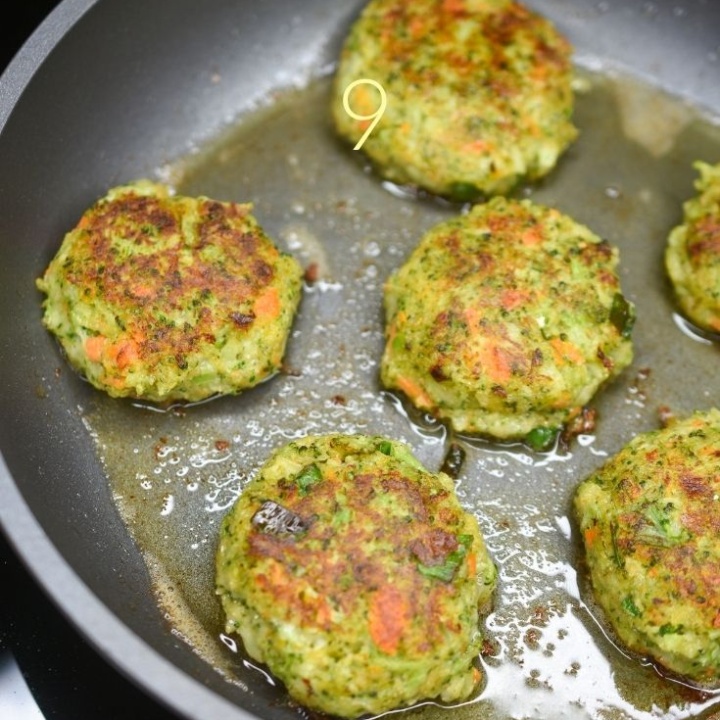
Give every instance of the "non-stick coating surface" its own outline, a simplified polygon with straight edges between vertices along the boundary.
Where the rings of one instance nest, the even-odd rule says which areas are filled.
[[[275,705],[271,686],[259,685],[254,693],[237,692],[170,632],[157,606],[143,557],[130,538],[112,500],[104,473],[78,408],[92,403],[92,391],[58,363],[57,348],[42,328],[34,280],[54,252],[58,240],[88,204],[115,183],[146,175],[203,145],[273,89],[301,81],[334,61],[345,30],[360,4],[322,1],[260,3],[116,0],[95,3],[67,0],[58,8],[8,69],[0,86],[0,169],[2,347],[0,351],[2,394],[0,513],[9,539],[58,604],[101,651],[142,686],[186,717],[238,718],[249,712],[264,717],[294,716],[290,709]],[[575,43],[580,61],[616,64],[720,114],[719,51],[720,5],[708,2],[580,2],[549,0],[533,5],[553,18]]]

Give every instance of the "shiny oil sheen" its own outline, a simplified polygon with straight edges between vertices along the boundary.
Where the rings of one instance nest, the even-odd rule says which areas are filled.
[[[484,623],[487,642],[482,661],[486,676],[477,696],[451,710],[453,719],[710,718],[720,711],[720,697],[663,677],[651,665],[618,649],[592,604],[569,503],[577,483],[638,432],[659,426],[661,412],[685,413],[720,403],[717,374],[718,346],[692,332],[677,314],[662,263],[667,233],[681,220],[681,203],[694,193],[692,160],[720,161],[720,123],[689,104],[637,79],[594,67],[578,68],[576,120],[581,135],[544,183],[519,189],[517,194],[565,211],[620,248],[620,278],[625,295],[637,305],[633,366],[596,398],[597,428],[548,453],[535,453],[524,447],[449,436],[443,427],[419,415],[379,387],[378,365],[383,345],[382,287],[387,275],[402,262],[427,228],[465,208],[418,195],[382,182],[358,153],[336,141],[329,119],[329,77],[318,77],[306,86],[279,92],[217,140],[157,172],[180,192],[254,204],[254,213],[269,235],[311,269],[282,373],[252,391],[195,406],[162,411],[96,395],[82,410],[123,519],[146,559],[156,596],[172,631],[231,682],[246,687],[236,669],[255,667],[244,658],[237,638],[224,635],[220,606],[214,594],[213,563],[219,521],[272,450],[308,433],[340,432],[381,434],[410,443],[419,459],[434,471],[441,466],[450,442],[457,442],[467,453],[456,482],[460,499],[477,517],[500,572],[495,607]],[[430,702],[413,715],[425,718],[448,717],[447,711]],[[273,682],[262,668],[256,668],[258,682]]]

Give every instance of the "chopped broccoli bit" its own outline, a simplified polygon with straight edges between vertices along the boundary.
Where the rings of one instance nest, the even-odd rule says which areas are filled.
[[[617,329],[624,338],[629,338],[631,334],[635,321],[635,314],[631,305],[624,297],[621,293],[616,293],[614,297],[610,313],[610,321]]]
[[[295,481],[299,488],[300,495],[306,495],[312,485],[322,480],[322,475],[320,469],[315,463],[306,467],[295,477]]]
[[[684,627],[682,624],[674,625],[667,623],[659,627],[659,635],[663,636],[671,634],[678,634],[680,635],[684,633]]]
[[[633,598],[630,596],[626,596],[621,603],[623,608],[626,612],[634,617],[641,617],[642,613],[639,608],[635,605]]]
[[[654,504],[648,508],[644,517],[645,522],[638,532],[638,539],[647,544],[663,547],[670,547],[687,541],[691,535],[678,521],[673,519],[668,513],[674,508],[670,504],[663,507]]]
[[[525,437],[526,444],[536,451],[548,450],[554,443],[559,431],[557,428],[547,427],[538,427],[529,432]]]
[[[454,182],[450,187],[448,195],[452,200],[460,202],[468,202],[476,200],[480,198],[481,194],[480,190],[476,186],[471,183],[463,182]]]
[[[468,549],[472,543],[472,536],[463,534],[457,537],[458,545],[457,549],[449,553],[441,564],[429,566],[419,563],[417,567],[419,572],[426,577],[440,580],[444,582],[451,582],[458,568],[466,557]]]
[[[392,443],[388,441],[382,441],[378,446],[378,450],[382,453],[389,456],[392,455]]]

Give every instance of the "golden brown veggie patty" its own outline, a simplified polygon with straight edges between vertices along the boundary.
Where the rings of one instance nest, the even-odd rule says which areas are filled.
[[[634,652],[650,658],[675,673],[701,684],[720,685],[720,411],[713,409],[674,422],[666,428],[640,434],[577,488],[575,509],[583,539],[595,598],[621,641]]]
[[[533,446],[544,446],[568,420],[577,415],[603,384],[617,376],[632,360],[631,332],[635,308],[623,297],[617,273],[618,251],[584,226],[556,210],[533,203],[496,198],[429,230],[402,266],[392,274],[385,285],[386,345],[381,364],[381,379],[386,388],[403,392],[418,408],[450,423],[456,431],[505,439],[527,439]]]
[[[535,179],[547,174],[578,133],[570,120],[573,108],[571,46],[550,21],[517,2],[498,0],[370,0],[350,30],[338,62],[331,110],[338,133],[355,145],[370,123],[350,117],[343,104],[345,89],[356,80],[369,79],[379,83],[387,94],[387,109],[361,148],[385,177],[395,182],[412,185],[462,201],[485,195],[508,193],[522,178]],[[354,114],[370,116],[380,107],[379,91],[364,83],[351,91],[347,101]]]
[[[426,471],[404,444],[373,436],[328,435],[306,437],[277,450],[247,487],[223,522],[217,558],[217,587],[226,614],[228,631],[239,633],[250,656],[264,663],[285,683],[292,697],[313,709],[348,717],[381,712],[438,696],[448,702],[467,698],[481,677],[476,662],[481,642],[478,612],[490,603],[497,576],[474,517],[461,508],[449,476]]]
[[[82,216],[77,226],[65,236],[62,246],[37,284],[46,295],[43,322],[58,338],[71,364],[98,388],[116,397],[126,396],[154,401],[184,400],[198,401],[216,394],[235,393],[260,382],[279,370],[290,326],[301,295],[301,268],[293,258],[280,252],[251,215],[251,205],[172,195],[167,187],[147,180],[112,189]]]
[[[683,208],[684,214],[683,223],[672,230],[669,236],[665,259],[668,273],[674,287],[676,297],[683,313],[700,328],[720,333],[720,163],[713,165],[697,161],[694,166],[700,173],[700,177],[696,182],[697,196],[685,202]]]

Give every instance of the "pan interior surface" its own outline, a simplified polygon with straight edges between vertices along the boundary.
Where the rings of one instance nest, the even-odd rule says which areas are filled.
[[[496,605],[486,624],[485,684],[470,702],[451,709],[454,718],[709,718],[720,710],[720,696],[662,677],[656,669],[616,647],[593,606],[570,513],[570,497],[577,483],[636,434],[659,425],[659,414],[667,409],[680,415],[718,403],[717,345],[691,331],[677,314],[661,263],[668,231],[681,220],[681,203],[693,193],[693,160],[720,161],[720,99],[703,85],[703,72],[717,71],[717,49],[708,44],[684,84],[674,74],[686,47],[667,49],[677,62],[654,80],[651,63],[632,68],[632,53],[651,47],[653,32],[698,22],[701,4],[629,3],[615,9],[607,3],[536,2],[568,30],[578,50],[576,122],[581,135],[545,182],[521,188],[517,194],[565,211],[620,248],[621,285],[637,308],[634,364],[592,404],[599,410],[596,428],[553,452],[533,453],[523,447],[455,437],[381,389],[376,375],[383,342],[382,286],[427,228],[465,208],[416,196],[380,180],[358,154],[336,141],[329,120],[329,81],[338,42],[358,3],[334,10],[316,1],[281,25],[298,48],[309,24],[316,39],[299,74],[265,71],[255,84],[246,76],[240,83],[252,99],[236,116],[239,100],[208,100],[232,116],[221,132],[202,109],[192,109],[158,141],[151,126],[139,119],[140,139],[96,144],[119,162],[85,178],[73,191],[49,193],[58,203],[52,225],[34,227],[29,208],[20,204],[22,278],[5,283],[23,307],[22,323],[6,323],[5,377],[17,386],[5,399],[21,410],[3,425],[3,452],[22,495],[52,544],[105,605],[151,648],[235,706],[260,717],[294,717],[301,713],[266,673],[245,657],[236,637],[226,635],[213,586],[213,558],[219,521],[272,449],[304,434],[341,431],[383,434],[409,443],[428,468],[439,468],[451,441],[461,444],[467,454],[456,484],[462,503],[476,514],[501,573]],[[177,191],[254,204],[254,213],[267,232],[317,276],[306,288],[282,374],[243,395],[167,411],[104,397],[74,376],[40,326],[39,300],[31,284],[79,212],[113,183],[150,175],[169,181]],[[593,28],[629,24],[639,32],[623,68],[606,59],[620,55],[606,37],[593,38]],[[124,670],[187,718],[198,714],[171,691],[142,677],[142,663]],[[233,85],[233,72],[206,62],[205,92]],[[430,702],[413,713],[426,717],[447,716],[447,711]],[[272,36],[271,12],[258,14],[256,25]],[[33,427],[38,435],[19,452],[18,437]],[[48,148],[51,171],[62,173],[62,157]],[[53,594],[50,572],[33,560],[35,570]],[[126,17],[117,3],[110,3],[106,22]],[[101,22],[102,2],[85,22],[94,26]],[[175,100],[155,110],[158,120],[177,104]],[[156,143],[148,158],[138,157],[141,148]],[[220,17],[230,12],[228,3],[216,3]],[[52,177],[47,184],[53,190],[64,179]],[[277,19],[283,3],[270,3]],[[32,367],[29,380],[19,369]],[[157,77],[173,77],[167,67]]]
[[[486,686],[473,701],[453,711],[477,718],[600,716],[642,718],[658,709],[678,717],[694,717],[720,700],[662,678],[651,666],[625,656],[602,631],[583,574],[568,505],[576,483],[638,431],[658,426],[660,405],[681,413],[708,406],[708,384],[680,387],[672,381],[681,352],[696,374],[711,378],[718,348],[681,333],[661,268],[664,233],[677,219],[677,201],[691,185],[691,161],[698,156],[720,157],[720,128],[685,104],[630,77],[578,68],[577,120],[583,135],[553,176],[540,186],[522,188],[518,194],[571,213],[621,248],[622,285],[638,307],[635,363],[622,379],[599,396],[597,430],[579,436],[569,448],[534,454],[524,448],[449,436],[444,427],[418,415],[380,388],[376,375],[383,342],[381,290],[388,273],[405,258],[425,229],[464,208],[417,197],[380,181],[362,161],[335,142],[327,118],[329,78],[318,79],[305,88],[282,93],[269,108],[250,115],[226,136],[196,155],[165,169],[180,192],[251,202],[270,233],[318,276],[307,288],[283,373],[256,391],[165,414],[99,398],[84,415],[96,438],[116,501],[151,570],[156,594],[175,630],[228,678],[240,683],[237,666],[252,667],[233,637],[224,635],[213,592],[213,558],[220,519],[270,452],[294,437],[339,431],[379,434],[407,441],[426,465],[438,469],[451,441],[461,443],[467,456],[457,484],[463,503],[478,516],[501,574],[497,602],[487,624]],[[657,114],[667,122],[646,140],[633,134]],[[637,96],[644,97],[643,117],[630,116]],[[432,718],[444,712],[429,703],[421,712]],[[257,668],[258,682],[265,682],[265,669]]]

